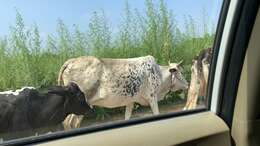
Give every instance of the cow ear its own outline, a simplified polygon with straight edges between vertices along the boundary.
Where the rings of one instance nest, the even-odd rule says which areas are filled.
[[[181,60],[177,65],[178,67],[182,64],[183,60]]]
[[[192,64],[194,64],[195,63],[195,59],[192,59]]]
[[[84,94],[81,90],[79,86],[75,83],[71,82],[70,84],[69,82],[68,88],[69,92],[74,96],[76,96],[80,98],[83,97],[84,100],[85,96]]]
[[[72,82],[68,84],[67,88],[70,93],[76,93],[80,91],[80,90],[77,84]]]

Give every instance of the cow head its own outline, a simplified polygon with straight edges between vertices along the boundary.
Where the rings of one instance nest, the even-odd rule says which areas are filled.
[[[83,92],[80,90],[79,86],[75,83],[69,83],[68,85],[64,87],[60,86],[53,87],[49,89],[49,93],[54,94],[58,96],[61,96],[63,100],[63,106],[64,110],[67,114],[71,114],[72,113],[80,115],[83,114],[90,112],[91,114],[92,110],[89,106],[85,100],[85,96]]]
[[[187,81],[186,80],[183,76],[181,72],[181,68],[180,66],[182,62],[181,60],[179,63],[172,63],[168,62],[169,66],[169,71],[171,75],[171,91],[184,90],[188,89],[189,86]]]
[[[89,112],[92,112],[92,110],[89,106],[85,100],[86,99],[84,93],[80,90],[79,86],[75,83],[70,83],[65,87],[68,93],[67,95],[69,107],[68,109],[71,113],[80,114],[85,114]]]

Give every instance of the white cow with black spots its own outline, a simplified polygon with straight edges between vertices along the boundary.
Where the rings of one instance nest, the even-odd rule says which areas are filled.
[[[159,114],[158,101],[163,99],[166,93],[170,90],[175,91],[181,89],[188,89],[188,83],[183,77],[179,69],[179,63],[169,63],[169,66],[159,66],[156,62],[153,56],[149,56],[126,59],[101,59],[91,56],[83,56],[85,57],[74,58],[65,62],[60,71],[58,79],[58,85],[66,85],[70,82],[75,82],[80,88],[84,92],[87,103],[92,106],[92,105],[110,108],[126,106],[125,119],[129,119],[131,116],[133,107],[135,102],[144,105],[148,105],[151,107],[153,114]],[[72,126],[68,126],[65,119],[65,127],[74,127]]]

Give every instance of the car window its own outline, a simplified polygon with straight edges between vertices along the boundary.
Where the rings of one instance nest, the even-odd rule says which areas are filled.
[[[110,1],[101,0],[97,1],[26,1],[0,1],[0,16],[1,20],[0,29],[0,134],[1,142],[26,137],[35,137],[52,133],[70,130],[107,123],[154,116],[163,114],[207,108],[207,101],[206,97],[210,65],[213,54],[213,46],[222,0],[213,1],[201,0],[194,1],[188,0],[156,0]]]

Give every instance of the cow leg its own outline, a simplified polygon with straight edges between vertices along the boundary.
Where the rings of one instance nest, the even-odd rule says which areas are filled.
[[[125,118],[125,120],[131,119],[130,118],[132,114],[132,112],[134,105],[134,103],[129,103],[131,104],[126,105]]]
[[[158,105],[157,97],[153,96],[155,97],[151,97],[149,101],[150,106],[154,115],[158,115],[159,114],[159,110]]]

